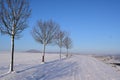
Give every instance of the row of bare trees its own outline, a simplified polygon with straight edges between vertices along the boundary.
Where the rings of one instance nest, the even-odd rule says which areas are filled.
[[[68,48],[69,50],[72,46],[72,41],[67,32],[60,30],[56,32],[58,33],[55,34],[55,42],[58,46],[60,49],[60,60],[61,58],[61,52],[62,54],[61,50],[62,52],[62,47],[65,47],[67,50],[67,54],[66,55],[68,58]]]
[[[31,9],[29,7],[29,1],[27,0],[0,0],[0,31],[2,34],[6,34],[6,35],[10,36],[11,40],[11,58],[10,67],[9,71],[12,72],[14,71],[14,40],[20,38],[20,33],[25,30],[28,26],[27,21],[30,16],[31,12]],[[45,54],[45,50],[47,45],[55,42],[60,48],[60,59],[61,57],[61,48],[64,46],[67,50],[68,53],[68,49],[71,48],[71,43],[72,43],[71,39],[67,36],[66,36],[65,32],[64,32],[60,30],[60,26],[51,20],[47,21],[38,21],[35,27],[33,28],[32,33],[33,38],[38,42],[44,45],[43,46],[42,62],[46,61],[44,60]]]
[[[67,57],[68,55],[68,48],[69,50],[72,46],[72,41],[69,36],[68,36],[66,32],[60,30],[60,26],[56,23],[51,20],[45,21],[40,20],[38,21],[37,22],[35,27],[33,27],[32,34],[33,38],[38,42],[43,45],[43,51],[42,58],[42,62],[45,62],[45,58],[44,60],[45,56],[45,50],[47,45],[50,44],[54,43],[58,45],[60,49],[60,60],[61,58],[61,48],[64,47],[67,49]]]

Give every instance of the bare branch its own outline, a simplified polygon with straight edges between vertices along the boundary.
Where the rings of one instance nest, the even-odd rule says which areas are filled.
[[[0,31],[4,34],[9,34],[7,35],[18,37],[23,30],[27,27],[27,23],[26,22],[31,13],[31,10],[29,8],[29,4],[27,0],[0,0],[0,21],[1,25],[0,27],[2,31]]]
[[[38,42],[42,44],[46,44],[45,45],[52,43],[54,39],[54,37],[59,27],[60,26],[51,20],[47,21],[43,21],[45,22],[41,21],[38,21],[36,26],[33,28],[32,33],[33,38]]]
[[[66,32],[64,31],[59,30],[56,34],[55,37],[55,42],[60,48],[63,47],[63,41],[66,35]]]
[[[64,42],[64,46],[67,50],[68,49],[72,48],[72,41],[68,36],[66,37],[65,38],[63,42]]]

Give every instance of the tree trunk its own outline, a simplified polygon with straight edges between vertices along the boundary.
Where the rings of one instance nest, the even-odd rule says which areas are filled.
[[[44,59],[45,55],[45,45],[43,45],[43,51],[42,58],[42,62],[45,62],[45,57]]]
[[[67,53],[66,57],[68,57],[68,50],[67,48]]]
[[[61,46],[60,48],[60,60],[61,58]]]
[[[10,68],[10,72],[13,72],[14,71],[13,67],[14,69],[14,36],[11,36],[11,59]]]

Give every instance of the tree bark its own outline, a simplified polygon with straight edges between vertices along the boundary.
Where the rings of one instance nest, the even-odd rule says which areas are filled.
[[[43,45],[43,51],[42,58],[42,62],[45,62],[45,45]]]
[[[60,60],[61,58],[61,46],[60,48]]]
[[[68,57],[68,50],[67,48],[67,53],[66,57]]]
[[[14,36],[11,36],[11,61],[10,68],[10,72],[14,71]]]

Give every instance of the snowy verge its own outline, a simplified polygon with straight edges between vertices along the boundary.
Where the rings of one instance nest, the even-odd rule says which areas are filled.
[[[34,56],[32,55],[34,58],[25,59],[26,61],[23,63],[21,61],[24,60],[24,58],[20,61],[19,59],[17,65],[15,68],[16,72],[5,75],[1,77],[0,76],[0,80],[120,80],[120,73],[115,70],[115,69],[108,65],[94,58],[89,56],[77,55],[73,55],[72,57],[68,58],[64,58],[61,60],[59,60],[59,56],[58,56],[55,54],[48,54],[50,55],[46,55],[47,62],[44,64],[40,64],[38,57],[37,59],[38,55],[34,55]],[[2,71],[2,67],[0,70],[1,71]],[[21,54],[24,55],[25,58],[25,54]],[[35,58],[36,56],[36,59],[33,59]],[[20,57],[20,54],[19,55]],[[30,54],[29,55],[30,57]]]

